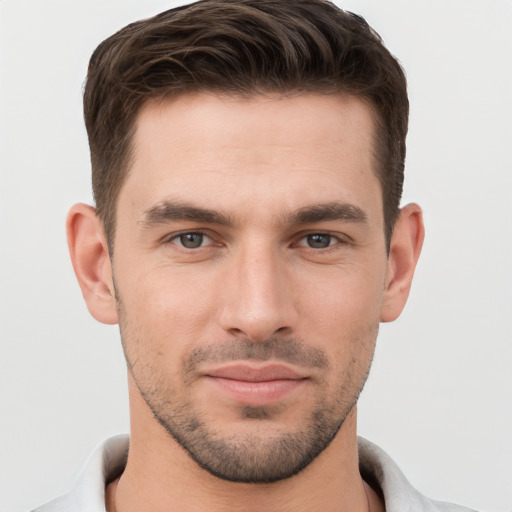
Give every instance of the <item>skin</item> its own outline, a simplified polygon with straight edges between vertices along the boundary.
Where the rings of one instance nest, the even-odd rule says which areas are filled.
[[[147,103],[138,116],[131,169],[118,197],[115,245],[111,262],[101,223],[90,206],[74,205],[67,221],[72,262],[91,314],[102,323],[119,323],[128,367],[131,419],[131,446],[125,473],[107,488],[107,508],[118,512],[174,510],[189,511],[341,511],[368,510],[367,493],[373,512],[384,509],[376,494],[362,480],[357,466],[356,401],[371,365],[379,323],[395,320],[405,305],[424,236],[421,211],[416,204],[403,208],[392,237],[390,253],[386,253],[381,192],[373,158],[374,121],[367,105],[355,97],[335,95],[263,96],[244,100],[197,93],[169,101]],[[330,435],[315,458],[296,474],[264,483],[236,483],[200,466],[165,427],[186,431],[186,425],[196,420],[202,424],[201,439],[213,438],[235,448],[232,454],[250,454],[262,468],[273,468],[272,455],[279,452],[284,436],[296,436],[303,446],[308,433],[329,429]],[[236,364],[257,372],[274,363],[298,376],[285,391],[273,396],[263,384],[243,384],[241,394],[214,371]],[[321,429],[312,421],[319,409],[328,417]],[[290,347],[297,349],[299,357],[291,357]],[[198,218],[197,208],[209,211]]]

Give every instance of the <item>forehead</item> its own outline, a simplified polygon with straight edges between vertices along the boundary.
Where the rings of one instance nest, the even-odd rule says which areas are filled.
[[[184,94],[168,100],[164,99],[149,100],[143,105],[136,119],[134,143],[136,154],[141,157],[147,156],[144,150],[151,150],[155,147],[151,142],[157,143],[160,135],[170,136],[169,142],[174,141],[176,145],[193,145],[195,154],[208,147],[221,148],[227,145],[246,147],[256,150],[259,144],[279,145],[293,147],[298,151],[307,139],[309,147],[315,144],[324,151],[330,149],[335,151],[359,149],[361,153],[367,153],[367,149],[373,147],[375,127],[372,107],[364,99],[344,94],[329,94],[261,95],[248,98],[242,98],[211,93]],[[348,134],[357,130],[357,139],[349,140]]]
[[[275,96],[261,96],[245,99],[203,93],[186,95],[173,99],[147,102],[138,115],[133,142],[133,158],[129,175],[120,195],[120,204],[128,194],[132,205],[142,210],[170,195],[188,201],[195,198],[213,208],[254,204],[297,208],[317,202],[320,195],[323,202],[369,197],[380,203],[373,192],[380,188],[374,172],[374,121],[371,109],[365,102],[352,96],[304,94],[291,97]]]

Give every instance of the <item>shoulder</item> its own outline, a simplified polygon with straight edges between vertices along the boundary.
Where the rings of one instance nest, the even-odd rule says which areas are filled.
[[[358,441],[360,472],[364,479],[373,487],[378,487],[374,490],[380,491],[385,503],[386,510],[396,512],[476,512],[475,510],[454,504],[432,500],[426,497],[413,487],[389,455],[376,445],[360,437]]]
[[[33,512],[105,512],[105,488],[106,484],[116,478],[123,470],[125,466],[129,447],[129,436],[124,434],[110,438],[103,442],[91,453],[70,492],[32,511]]]

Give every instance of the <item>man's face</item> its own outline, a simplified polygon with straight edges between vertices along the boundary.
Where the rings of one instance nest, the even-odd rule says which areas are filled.
[[[147,104],[139,115],[134,140],[133,165],[119,196],[113,269],[121,332],[130,374],[150,410],[175,440],[203,467],[218,477],[234,481],[262,482],[283,479],[300,471],[327,447],[354,406],[369,370],[377,334],[387,269],[381,191],[375,174],[372,148],[374,128],[370,109],[360,100],[344,96],[301,95],[292,98],[262,97],[246,100],[200,94]]]

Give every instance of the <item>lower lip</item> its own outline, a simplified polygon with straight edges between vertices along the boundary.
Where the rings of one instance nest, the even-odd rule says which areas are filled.
[[[208,377],[211,382],[219,389],[228,395],[233,399],[239,402],[250,405],[267,405],[278,402],[300,389],[305,383],[307,379],[289,379],[255,382],[243,381],[217,377]]]

